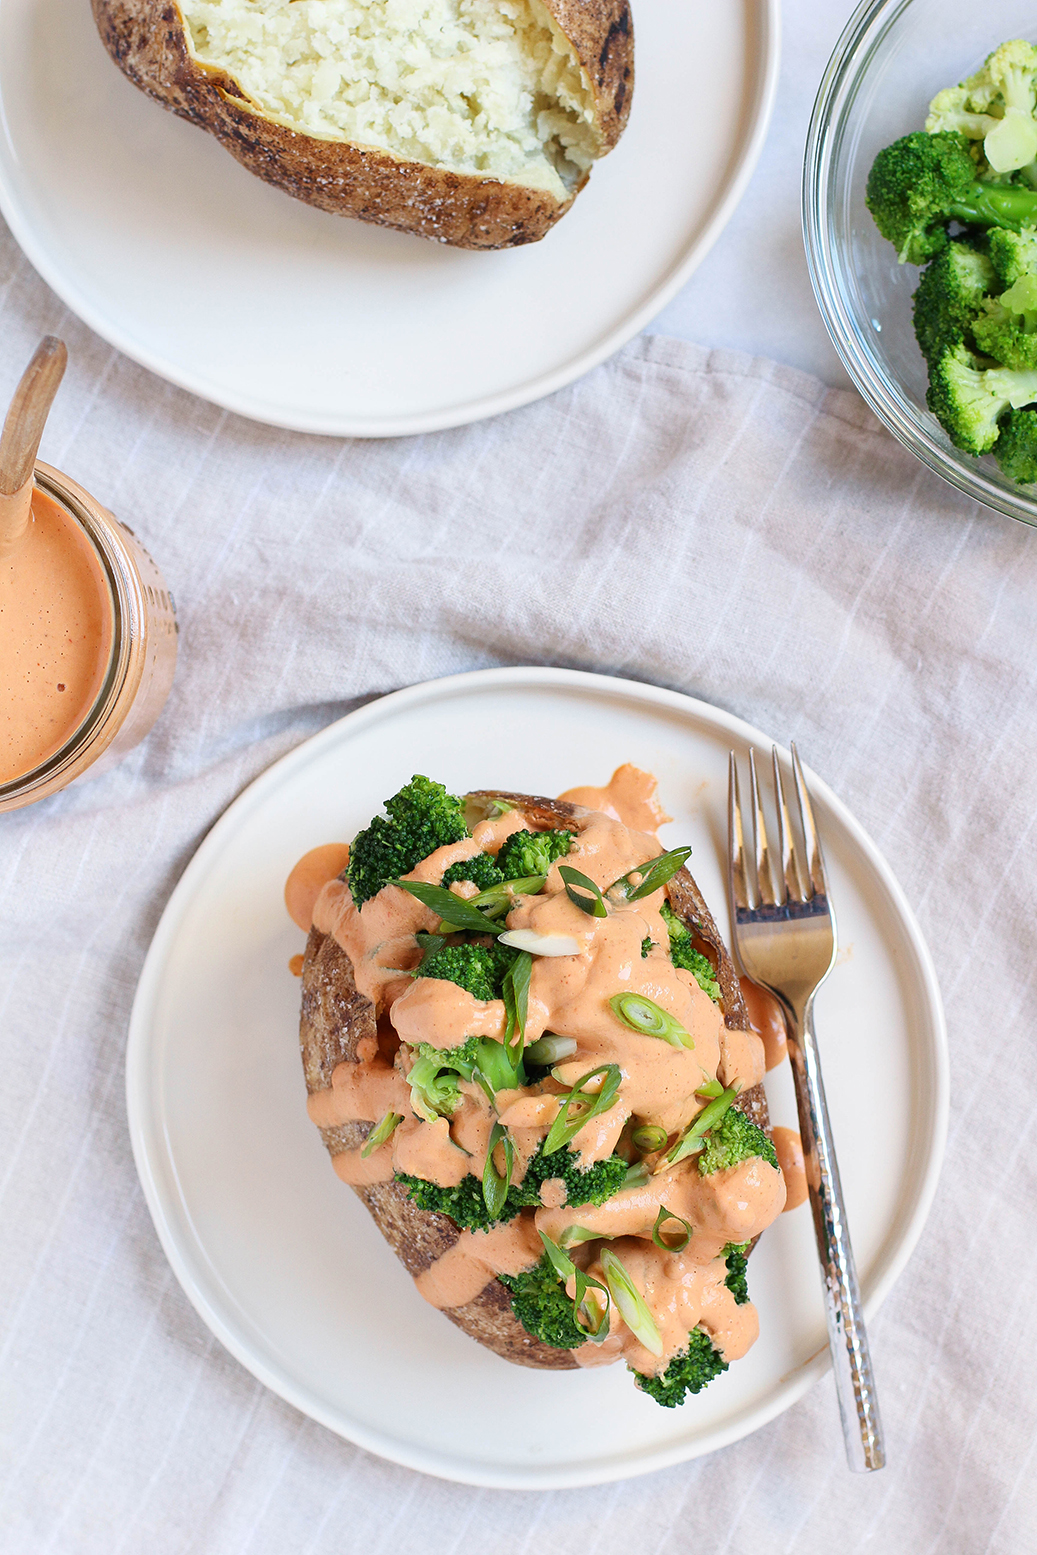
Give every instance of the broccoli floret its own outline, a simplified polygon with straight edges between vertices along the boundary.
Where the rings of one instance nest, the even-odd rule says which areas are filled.
[[[973,325],[973,334],[980,351],[1008,369],[1021,372],[1037,370],[1037,276],[1029,275],[1023,277],[997,299],[988,299]]]
[[[699,1173],[704,1176],[734,1166],[751,1157],[761,1157],[777,1170],[778,1162],[774,1145],[767,1135],[735,1106],[729,1106],[717,1125],[706,1134],[704,1146],[698,1158]]]
[[[410,782],[385,804],[389,817],[375,817],[366,830],[360,832],[352,844],[347,879],[354,902],[359,908],[390,881],[408,873],[440,846],[460,840],[468,835],[461,799],[447,793],[443,786],[420,775],[415,775]]]
[[[749,1300],[747,1284],[747,1263],[749,1243],[743,1244],[728,1244],[723,1251],[727,1269],[725,1284],[732,1293],[737,1304],[745,1304]]]
[[[1037,409],[1020,409],[1011,411],[1001,425],[1000,434],[994,450],[995,457],[1002,471],[1012,480],[1022,483],[1037,482]]]
[[[492,1222],[483,1199],[481,1180],[470,1173],[458,1187],[444,1188],[411,1176],[399,1175],[396,1179],[405,1185],[419,1207],[447,1215],[464,1229],[484,1229],[491,1225],[509,1221],[522,1209],[540,1207],[540,1185],[548,1179],[559,1178],[565,1182],[568,1206],[603,1203],[621,1189],[628,1165],[616,1154],[584,1171],[578,1166],[578,1157],[567,1147],[544,1156],[542,1143],[530,1159],[522,1183],[510,1185],[501,1214]]]
[[[985,301],[997,285],[993,265],[988,257],[963,241],[954,241],[933,259],[923,272],[913,299],[914,328],[919,345],[927,361],[937,358],[943,350],[961,343],[973,344],[970,333],[973,323],[983,312]]]
[[[500,998],[504,976],[518,953],[512,948],[496,944],[486,946],[471,944],[447,944],[426,954],[417,970],[417,976],[435,978],[452,982],[466,990],[476,999],[488,1001]]]
[[[501,846],[496,859],[497,868],[504,880],[514,880],[546,875],[554,862],[568,854],[574,834],[565,830],[534,832],[524,830],[512,833]]]
[[[690,931],[665,901],[660,910],[669,938],[669,955],[674,966],[690,971],[704,992],[715,1002],[720,1002],[720,988],[713,968],[707,957],[694,947]]]
[[[997,441],[999,420],[1010,407],[1017,409],[1037,400],[1037,371],[1021,373],[998,367],[986,369],[961,345],[943,352],[931,365],[927,403],[956,446],[976,456],[989,452]]]
[[[999,228],[990,231],[988,245],[989,257],[1000,284],[993,289],[998,291],[1010,288],[1025,276],[1037,273],[1037,229],[1028,225],[1019,231]]]
[[[526,1331],[550,1346],[562,1349],[572,1349],[584,1343],[587,1336],[581,1333],[574,1320],[573,1304],[546,1255],[534,1268],[514,1276],[498,1275],[499,1280],[511,1292],[513,1312]]]
[[[500,873],[492,856],[485,853],[481,853],[472,858],[460,861],[449,867],[444,873],[441,884],[447,889],[456,882],[465,881],[475,884],[481,892],[501,883],[504,877]]]
[[[931,133],[956,129],[974,142],[983,141],[983,155],[979,163],[981,174],[997,176],[1025,168],[1037,158],[1037,124],[1033,118],[1035,83],[1037,79],[1037,51],[1032,44],[1017,39],[1004,43],[989,56],[980,71],[956,87],[945,89],[933,100],[925,128]]]
[[[682,1404],[688,1393],[697,1394],[718,1375],[728,1369],[728,1364],[704,1330],[697,1328],[690,1333],[688,1346],[672,1358],[661,1375],[655,1377],[633,1372],[637,1387],[648,1394],[663,1407],[672,1408]]]
[[[641,943],[641,954],[642,958],[647,958],[655,944],[650,935],[646,935]]]
[[[977,182],[976,169],[966,137],[958,132],[914,132],[879,152],[869,174],[865,199],[881,233],[896,245],[899,260],[921,265],[948,246],[947,224],[953,220],[980,227],[1022,227],[1037,222],[1037,192],[1021,187]]]

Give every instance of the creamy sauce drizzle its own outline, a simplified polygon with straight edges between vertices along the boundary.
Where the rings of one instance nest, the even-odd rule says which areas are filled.
[[[773,1069],[788,1057],[786,1022],[780,1003],[772,993],[743,975],[739,982],[752,1030],[762,1039],[767,1072]]]
[[[808,1196],[808,1189],[801,1137],[797,1131],[779,1126],[772,1130],[774,1146],[786,1187],[785,1210],[791,1210],[805,1202]]]
[[[436,915],[398,887],[386,887],[357,910],[339,874],[345,861],[332,848],[311,852],[293,872],[286,895],[294,918],[334,937],[350,957],[358,988],[390,1022],[402,1044],[390,1063],[375,1044],[335,1069],[330,1088],[309,1098],[310,1117],[325,1130],[349,1122],[376,1122],[392,1111],[404,1118],[389,1140],[364,1160],[360,1145],[334,1157],[341,1178],[357,1186],[390,1180],[399,1171],[448,1187],[483,1173],[492,1127],[499,1117],[513,1142],[517,1183],[559,1111],[559,1096],[592,1068],[615,1063],[623,1076],[615,1104],[576,1133],[571,1145],[584,1169],[613,1154],[630,1119],[678,1134],[705,1103],[696,1092],[707,1079],[753,1086],[764,1074],[764,1043],[756,1033],[732,1032],[693,976],[669,962],[662,890],[636,903],[612,903],[607,918],[590,917],[569,900],[555,864],[541,895],[521,899],[507,916],[508,927],[574,938],[577,955],[534,958],[528,999],[527,1044],[548,1032],[576,1039],[577,1050],[538,1085],[497,1094],[495,1111],[479,1084],[460,1082],[461,1101],[453,1115],[429,1122],[413,1114],[407,1077],[419,1042],[450,1049],[472,1036],[503,1037],[506,1016],[501,1000],[482,1002],[450,982],[407,975],[421,960],[414,933],[438,927]],[[780,1214],[786,1199],[786,1178],[759,1158],[703,1178],[694,1157],[597,1207],[568,1204],[562,1179],[547,1180],[540,1189],[541,1207],[489,1232],[466,1233],[415,1282],[424,1297],[439,1308],[465,1305],[498,1273],[518,1273],[540,1261],[539,1229],[556,1240],[574,1224],[609,1238],[649,1303],[664,1339],[663,1360],[648,1354],[615,1313],[612,1334],[603,1346],[587,1345],[573,1353],[582,1366],[624,1358],[642,1372],[660,1371],[697,1324],[705,1328],[729,1360],[745,1352],[757,1333],[753,1306],[736,1304],[724,1283],[723,1247],[751,1240]],[[656,829],[667,818],[654,797],[655,779],[628,764],[602,789],[573,789],[562,797],[584,807],[569,860],[604,889],[660,853]],[[438,884],[449,865],[483,851],[496,852],[509,834],[530,824],[520,811],[510,811],[476,826],[471,837],[437,850],[406,878]],[[630,1031],[607,1002],[622,990],[643,994],[667,1011],[692,1037],[691,1049]],[[691,1241],[680,1254],[657,1248],[650,1239],[661,1207],[691,1226]],[[577,1261],[590,1262],[598,1242],[579,1244]],[[647,936],[654,944],[647,957],[640,950]]]

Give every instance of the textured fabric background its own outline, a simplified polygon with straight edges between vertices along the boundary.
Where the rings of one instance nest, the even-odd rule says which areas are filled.
[[[181,660],[171,702],[151,737],[113,773],[0,820],[0,1044],[0,1550],[6,1555],[452,1554],[465,1548],[553,1555],[902,1551],[918,1555],[1014,1555],[1033,1547],[1037,1429],[1035,1279],[1034,827],[1037,534],[964,501],[889,440],[856,397],[759,358],[644,338],[571,389],[493,423],[405,442],[357,444],[279,433],[238,420],[161,383],[112,352],[61,309],[0,228],[0,391],[6,397],[44,330],[66,337],[72,360],[42,450],[130,523],[159,560],[180,604]],[[480,1491],[427,1479],[356,1451],[266,1392],[213,1341],[178,1288],[157,1243],[133,1170],[123,1099],[124,1038],[136,977],[160,912],[192,851],[222,809],[270,761],[369,694],[462,669],[523,662],[575,665],[657,681],[698,694],[781,736],[792,735],[890,856],[933,948],[948,1008],[953,1069],[952,1128],[943,1182],[922,1243],[873,1328],[891,1465],[867,1480],[847,1474],[830,1382],[755,1436],[695,1464],[607,1488],[546,1494]]]

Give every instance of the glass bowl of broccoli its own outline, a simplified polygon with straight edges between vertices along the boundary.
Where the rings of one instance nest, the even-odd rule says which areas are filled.
[[[981,8],[957,0],[863,0],[845,27],[819,89],[807,140],[803,188],[804,235],[812,283],[826,326],[853,381],[880,420],[931,469],[974,499],[1023,522],[1037,525],[1037,50],[1007,40],[1037,40],[1037,12],[1028,0],[999,0]]]

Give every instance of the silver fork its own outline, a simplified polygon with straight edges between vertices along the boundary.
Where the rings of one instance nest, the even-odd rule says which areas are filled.
[[[854,1472],[869,1472],[885,1465],[883,1434],[813,1023],[813,997],[835,963],[836,931],[811,803],[794,743],[791,747],[793,776],[806,858],[799,852],[790,823],[776,747],[772,752],[781,870],[777,890],[761,803],[754,750],[749,751],[751,799],[751,843],[755,861],[754,879],[747,869],[736,759],[731,751],[729,787],[729,874],[733,913],[733,943],[745,974],[777,995],[785,1012],[807,1179],[820,1261],[828,1333],[848,1461]]]

